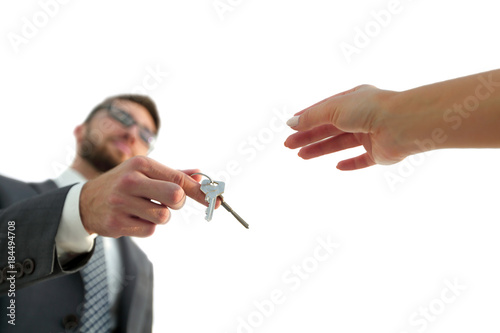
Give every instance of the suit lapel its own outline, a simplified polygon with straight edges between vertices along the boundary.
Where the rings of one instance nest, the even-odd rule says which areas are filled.
[[[28,183],[29,186],[35,190],[38,194],[52,190],[56,189],[58,188],[54,181],[50,180],[46,180],[45,182],[39,183]]]

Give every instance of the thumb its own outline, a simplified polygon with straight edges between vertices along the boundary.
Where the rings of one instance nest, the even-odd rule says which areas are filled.
[[[336,94],[321,101],[295,114],[296,115],[287,121],[287,125],[298,131],[305,131],[318,126],[326,124],[332,124],[335,126],[339,110],[342,100],[340,97],[347,95],[363,88],[367,87],[367,85],[361,85],[346,91]]]
[[[199,173],[202,171],[199,169],[185,169],[183,170],[178,170],[180,171],[194,179],[195,181],[199,182],[202,178],[202,176],[198,174],[194,175],[192,174]]]

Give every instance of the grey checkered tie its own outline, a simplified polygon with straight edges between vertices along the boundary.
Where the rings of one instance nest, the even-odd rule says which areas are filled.
[[[110,322],[111,318],[108,291],[108,287],[103,242],[101,236],[97,236],[95,243],[95,247],[93,255],[89,262],[81,271],[85,292],[83,310],[83,314],[81,319],[82,325],[80,331],[82,333],[102,333],[110,331]]]

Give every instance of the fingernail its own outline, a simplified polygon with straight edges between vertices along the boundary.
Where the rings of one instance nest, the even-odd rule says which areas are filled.
[[[300,116],[295,116],[291,118],[287,121],[287,123],[286,124],[291,127],[295,127],[296,126],[299,124],[299,120]]]

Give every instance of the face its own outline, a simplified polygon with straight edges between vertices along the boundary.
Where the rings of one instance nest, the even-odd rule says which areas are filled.
[[[141,138],[140,127],[154,133],[157,131],[153,119],[145,107],[136,103],[124,100],[117,100],[112,105],[117,109],[122,110],[130,114],[137,124],[127,127],[111,116],[110,112],[104,109],[97,112],[88,124],[79,125],[75,132],[78,144],[78,154],[98,170],[104,172],[109,170],[126,160],[134,156],[141,155],[147,155],[149,148],[147,143]]]

